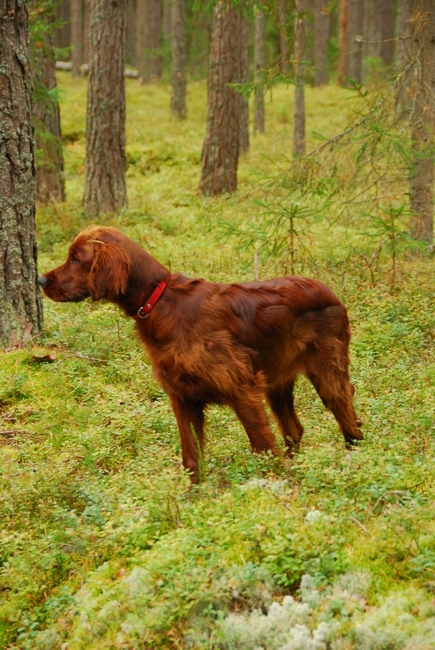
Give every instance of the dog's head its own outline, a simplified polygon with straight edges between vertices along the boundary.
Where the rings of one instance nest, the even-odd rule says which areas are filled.
[[[125,292],[128,284],[131,263],[128,251],[129,239],[114,228],[91,226],[80,233],[70,247],[67,260],[61,265],[53,270],[39,277],[38,281],[46,295],[53,300],[60,302],[79,302],[91,296],[94,301],[104,298],[112,301]]]

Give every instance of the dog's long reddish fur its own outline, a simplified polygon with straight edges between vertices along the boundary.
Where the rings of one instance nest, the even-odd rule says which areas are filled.
[[[173,274],[122,233],[112,228],[93,226],[81,232],[70,248],[67,262],[40,278],[45,294],[56,301],[80,301],[90,296],[95,300],[104,298],[120,306],[128,316],[134,316],[149,298],[159,283],[170,275],[168,285],[146,319],[137,321],[136,328],[150,355],[155,375],[170,398],[181,435],[183,466],[190,471],[192,482],[198,482],[198,458],[204,439],[204,408],[211,403],[227,404],[233,408],[245,429],[254,451],[279,453],[274,436],[269,428],[263,402],[264,394],[279,423],[288,451],[300,442],[303,428],[294,410],[293,389],[297,375],[302,374],[309,378],[326,407],[332,411],[341,428],[346,445],[363,438],[353,405],[353,387],[348,378],[350,329],[345,307],[329,288],[320,282],[306,278],[288,277],[250,283],[220,284]]]

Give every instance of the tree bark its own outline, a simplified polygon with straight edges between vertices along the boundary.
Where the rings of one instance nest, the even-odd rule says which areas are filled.
[[[293,156],[303,156],[305,153],[305,65],[302,63],[305,58],[305,49],[306,45],[305,38],[305,30],[304,17],[305,5],[304,0],[298,0],[295,6],[296,13],[295,18],[294,58],[295,85],[294,104],[293,139]]]
[[[32,117],[32,82],[30,69],[29,36],[27,3],[16,0],[4,0],[0,5],[0,55],[1,67],[0,102],[0,347],[9,348],[25,345],[30,336],[39,334],[43,327],[42,304],[37,279],[37,247],[35,233],[35,180],[34,147]]]
[[[289,73],[288,50],[288,45],[286,35],[286,25],[287,21],[286,10],[286,4],[285,0],[278,0],[279,35],[280,68],[281,72],[285,75]]]
[[[260,9],[256,14],[255,25],[255,43],[254,62],[256,79],[257,81],[265,65],[265,16],[264,11]],[[255,93],[254,100],[254,131],[263,133],[265,129],[265,125],[264,94],[263,87],[258,87]]]
[[[329,27],[329,16],[326,11],[328,4],[327,0],[315,0],[315,67],[314,86],[320,86],[328,83],[327,66],[327,46]]]
[[[348,0],[347,38],[346,39],[346,58],[345,75],[349,78],[354,80],[359,83],[362,81],[362,45],[363,23],[363,16],[364,0]]]
[[[164,0],[163,11],[163,26],[166,37],[170,40],[172,32],[172,0]]]
[[[248,17],[242,17],[241,50],[241,83],[245,84],[249,82],[249,56],[250,34],[250,22]],[[239,153],[245,153],[249,151],[249,104],[245,96],[239,93],[240,109],[239,142]]]
[[[217,195],[237,189],[237,171],[239,152],[239,140],[240,106],[239,95],[233,88],[228,88],[228,84],[239,83],[241,79],[241,14],[229,3],[221,2],[215,6],[213,18],[210,55],[209,89],[208,96],[209,105],[206,134],[203,147],[200,189],[205,195]]]
[[[147,54],[144,49],[147,47],[147,24],[148,18],[147,14],[148,6],[148,0],[137,0],[136,7],[137,28],[136,33],[136,65],[138,72],[140,83],[147,83],[150,77],[150,73],[148,66]]]
[[[124,82],[126,15],[126,0],[90,0],[90,51],[87,114],[84,205],[86,210],[95,215],[109,211],[114,212],[119,210],[126,204],[125,153],[125,87]]]
[[[89,26],[90,18],[90,0],[84,0],[84,9],[83,32],[83,57],[84,63],[89,63],[89,30],[90,24]]]
[[[161,56],[154,51],[161,49],[161,0],[137,0],[137,48],[136,57],[140,83],[147,83],[161,79]]]
[[[56,30],[55,37],[55,46],[59,48],[65,48],[70,46],[71,42],[70,8],[69,0],[59,0],[61,1],[56,5],[56,20],[60,19],[63,24],[61,28]]]
[[[435,3],[431,0],[414,0],[413,30],[414,42],[418,52],[421,65],[420,77],[416,84],[415,105],[415,114],[412,127],[412,136],[415,156],[410,185],[410,206],[413,214],[410,220],[410,234],[414,239],[423,241],[433,244],[434,183],[434,167],[435,159],[433,149],[434,144],[435,114]]]
[[[381,23],[379,13],[379,7],[378,0],[364,0],[363,23],[363,33],[362,56],[362,77],[365,84],[369,81],[373,67],[373,63],[365,59],[380,59],[381,45]]]
[[[53,31],[50,25],[53,19],[52,11],[48,10],[41,18],[47,27],[31,41],[31,62],[34,86],[33,101],[33,119],[37,156],[36,179],[36,198],[38,202],[43,203],[54,201],[65,201],[64,161],[61,134],[60,112],[57,95],[53,92],[57,86],[53,45]],[[37,7],[37,0],[33,0],[33,6]]]
[[[186,119],[186,47],[185,24],[185,0],[172,0],[172,50],[171,73],[172,79],[171,112],[178,119]]]
[[[71,56],[72,62],[72,76],[80,76],[80,67],[82,63],[82,5],[81,0],[70,0],[71,18],[71,44],[73,47]]]
[[[393,64],[393,0],[383,0],[381,7],[381,42],[380,55],[385,65],[390,66]]]
[[[396,37],[397,41],[396,50],[396,66],[400,68],[407,62],[413,50],[412,39],[412,28],[413,0],[397,0],[396,31]]]
[[[397,6],[396,29],[396,67],[399,71],[404,68],[409,60],[413,51],[412,28],[412,10],[413,0],[397,0]],[[404,76],[397,91],[396,108],[396,112],[405,111],[409,108],[409,96],[408,91],[413,72],[410,69]]]
[[[127,0],[127,9],[126,54],[126,59],[132,66],[136,66],[136,11],[135,0]]]
[[[339,55],[337,75],[337,80],[339,85],[343,85],[345,76],[346,66],[347,38],[348,7],[348,0],[341,0],[339,14]]]

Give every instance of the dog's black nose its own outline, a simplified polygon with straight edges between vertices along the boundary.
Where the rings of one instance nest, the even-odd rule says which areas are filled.
[[[44,276],[40,276],[38,279],[38,281],[39,285],[43,287],[45,286],[47,282],[47,278]]]

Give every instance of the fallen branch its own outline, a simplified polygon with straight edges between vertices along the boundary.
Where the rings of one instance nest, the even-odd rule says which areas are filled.
[[[390,495],[393,495],[399,498],[401,494],[411,496],[409,491],[397,490],[392,490],[384,493],[379,497],[375,504],[373,508],[374,512],[376,508],[382,499],[383,500],[386,496]]]
[[[72,71],[72,63],[65,61],[56,61],[56,69],[64,71]],[[137,70],[125,69],[124,73],[126,78],[135,78],[137,79],[139,75]],[[80,70],[81,74],[87,75],[89,72],[89,68],[88,64],[84,64],[80,66]]]
[[[351,516],[349,516],[348,519],[349,519],[358,525],[364,532],[370,536],[373,540],[378,541],[377,538],[373,536],[361,522],[359,522],[359,520]]]
[[[0,430],[0,436],[8,437],[12,437],[16,435],[23,434],[33,435],[31,434],[32,433],[25,430]]]

